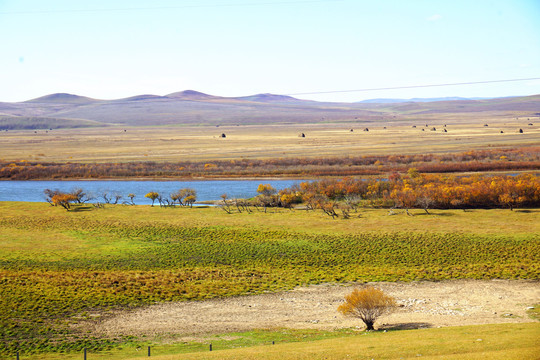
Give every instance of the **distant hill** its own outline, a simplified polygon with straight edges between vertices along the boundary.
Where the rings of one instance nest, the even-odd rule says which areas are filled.
[[[215,99],[219,98],[219,97],[192,90],[184,90],[186,91],[177,92],[166,95],[167,98],[175,99],[188,100],[208,100]]]
[[[98,101],[98,100],[86,97],[65,93],[56,93],[34,99],[26,101],[28,103],[45,103],[66,104],[85,104]]]
[[[407,99],[389,98],[385,98],[369,99],[357,102],[360,103],[375,103],[390,104],[395,103],[416,102],[431,102],[446,101],[469,100],[478,100],[493,99],[491,98],[481,98],[477,97],[473,98],[453,97],[442,97],[438,98],[413,98]]]
[[[149,95],[144,94],[146,95],[139,95],[121,99],[115,100],[111,100],[114,101],[120,102],[123,101],[139,101],[152,100],[167,99],[167,97],[160,96],[156,95],[152,95],[148,94]]]
[[[267,93],[262,94],[258,94],[249,96],[241,97],[237,97],[234,99],[252,101],[256,102],[275,103],[279,103],[286,102],[284,103],[297,102],[303,102],[306,100],[301,100],[290,96],[284,95],[278,95]]]
[[[419,99],[375,99],[357,103],[337,103],[302,100],[290,96],[265,93],[240,97],[221,97],[190,90],[186,90],[162,96],[147,94],[112,100],[101,100],[64,93],[52,94],[28,101],[15,103],[0,103],[0,116],[9,117],[10,126],[19,121],[27,127],[29,119],[62,119],[57,124],[68,127],[73,126],[73,121],[81,121],[77,126],[88,126],[117,124],[129,126],[154,125],[228,125],[251,124],[309,123],[336,122],[348,123],[393,121],[437,117],[443,114],[450,114],[447,119],[451,118],[451,114],[477,116],[484,113],[490,116],[536,116],[540,111],[540,95],[489,99],[441,98]]]

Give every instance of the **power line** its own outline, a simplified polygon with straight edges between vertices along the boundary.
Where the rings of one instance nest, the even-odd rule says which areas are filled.
[[[16,15],[37,14],[60,13],[74,13],[97,12],[116,12],[123,11],[156,10],[188,9],[195,8],[236,7],[250,7],[270,5],[308,4],[311,3],[336,2],[344,0],[291,0],[287,1],[266,2],[256,3],[251,2],[222,4],[200,5],[167,6],[157,7],[137,7],[115,8],[80,9],[64,10],[47,10],[25,11],[0,12],[3,15]]]
[[[502,80],[478,81],[474,82],[450,83],[438,84],[420,85],[416,85],[393,87],[375,88],[371,88],[348,90],[320,91],[314,92],[308,92],[284,94],[290,96],[301,95],[329,94],[336,93],[364,92],[371,91],[391,90],[400,89],[407,89],[418,88],[437,87],[452,86],[465,85],[482,84],[493,83],[512,82],[525,81],[536,80],[540,80],[540,76],[535,78],[508,79]]]

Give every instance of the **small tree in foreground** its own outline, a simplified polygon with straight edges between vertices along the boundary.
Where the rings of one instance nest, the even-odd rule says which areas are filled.
[[[345,302],[337,308],[339,312],[346,316],[355,317],[359,318],[366,324],[367,330],[374,330],[373,326],[376,319],[382,315],[390,312],[395,308],[396,304],[394,298],[386,295],[380,290],[370,286],[360,289],[354,289],[352,293],[345,296]]]

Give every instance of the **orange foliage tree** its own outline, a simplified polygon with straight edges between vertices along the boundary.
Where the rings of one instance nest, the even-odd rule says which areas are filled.
[[[346,316],[359,318],[366,324],[366,330],[374,330],[374,324],[378,317],[390,312],[397,306],[394,298],[386,295],[379,289],[369,286],[368,286],[360,290],[355,288],[352,293],[345,296],[345,302],[337,308],[339,312]]]
[[[275,205],[277,205],[277,198],[275,195],[277,191],[276,190],[276,189],[269,184],[259,184],[257,191],[260,195],[256,196],[259,203],[263,206],[264,210],[265,213],[267,208],[267,207]]]
[[[302,200],[308,208],[318,208],[323,209],[327,203],[346,200],[352,196],[359,204],[376,207],[391,207],[402,208],[406,210],[413,208],[423,208],[429,215],[428,208],[447,209],[464,208],[491,208],[508,207],[512,209],[517,206],[530,207],[540,207],[540,177],[533,174],[523,174],[516,176],[496,176],[484,175],[460,176],[418,173],[413,169],[408,175],[392,174],[386,179],[355,179],[351,178],[337,179],[328,179],[311,182],[303,182],[289,189],[301,196]]]
[[[58,206],[59,205],[66,209],[67,210],[69,210],[71,206],[70,204],[73,202],[77,201],[77,196],[73,194],[61,193],[57,193],[52,197],[51,201],[54,206]]]

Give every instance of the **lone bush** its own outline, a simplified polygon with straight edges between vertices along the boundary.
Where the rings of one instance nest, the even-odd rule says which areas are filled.
[[[366,325],[366,330],[374,330],[373,325],[377,318],[384,314],[391,312],[396,306],[394,298],[386,295],[380,290],[370,286],[368,286],[360,290],[355,288],[352,293],[345,296],[345,302],[337,308],[339,312],[346,316],[360,318]]]

